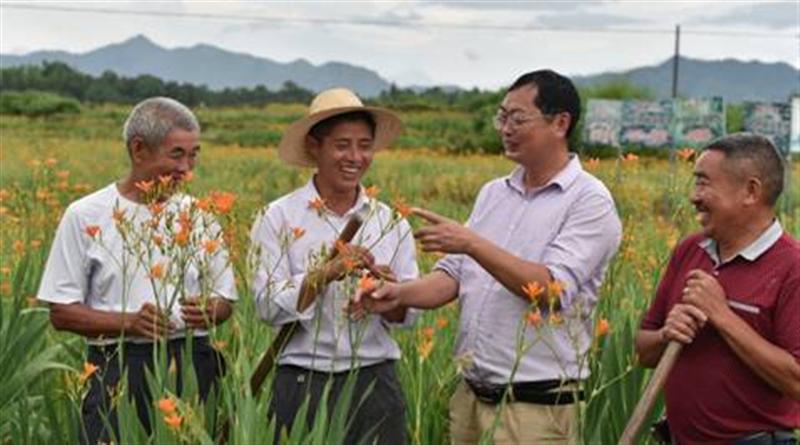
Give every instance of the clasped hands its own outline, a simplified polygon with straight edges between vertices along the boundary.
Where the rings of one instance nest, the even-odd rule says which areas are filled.
[[[724,317],[731,315],[731,310],[728,305],[724,290],[716,279],[711,274],[699,269],[694,269],[687,274],[687,278],[682,293],[682,302],[675,305],[668,314],[664,325],[659,331],[662,342],[674,340],[686,344],[692,343],[698,332],[709,322],[716,326]]]
[[[143,304],[139,310],[127,319],[125,331],[137,336],[149,338],[154,340],[165,337],[176,329],[174,322],[170,321],[167,313],[149,302]],[[229,303],[219,298],[202,299],[199,295],[181,300],[181,317],[187,329],[205,329],[221,320],[226,309],[221,307]]]

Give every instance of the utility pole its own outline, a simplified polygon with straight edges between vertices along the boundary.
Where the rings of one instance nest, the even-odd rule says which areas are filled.
[[[672,80],[672,92],[671,90],[673,116],[671,120],[674,122],[674,114],[675,100],[677,99],[679,67],[680,49],[680,25],[677,23],[675,30],[675,39]],[[675,194],[676,172],[676,146],[675,135],[673,132],[672,139],[669,149],[670,176],[669,181],[669,193],[667,198],[668,204],[667,208],[671,211],[676,207],[673,201],[673,194]]]
[[[680,46],[680,26],[678,23],[675,30],[675,46],[673,64],[672,89],[672,97],[673,99],[677,97],[678,81],[679,68]]]

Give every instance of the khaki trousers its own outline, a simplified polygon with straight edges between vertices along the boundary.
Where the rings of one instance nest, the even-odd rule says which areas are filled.
[[[554,406],[517,402],[505,404],[500,413],[497,427],[489,443],[499,444],[545,444],[549,445],[562,444],[578,444],[577,412],[578,406],[574,404]],[[451,443],[456,445],[479,444],[484,432],[491,429],[500,405],[492,405],[479,401],[464,381],[461,380],[450,402],[450,421]]]

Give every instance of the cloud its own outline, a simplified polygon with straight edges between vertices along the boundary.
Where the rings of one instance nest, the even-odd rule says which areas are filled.
[[[601,28],[612,27],[622,25],[641,24],[645,22],[640,19],[622,15],[614,14],[598,13],[586,11],[577,11],[573,12],[556,14],[546,14],[538,16],[536,20],[536,25],[552,27],[577,27],[584,26],[596,28]]]
[[[695,20],[695,23],[731,25],[752,25],[783,29],[793,27],[796,31],[800,26],[800,3],[796,2],[784,2],[782,3],[765,3],[755,4],[737,8],[726,13],[715,17],[708,17]]]
[[[573,10],[578,9],[582,9],[588,6],[594,6],[608,2],[602,1],[538,1],[534,2],[524,1],[466,1],[431,0],[422,2],[423,5],[428,5],[443,6],[454,9],[491,10],[505,11],[512,10],[537,11],[548,10],[556,10],[561,11],[569,9]]]

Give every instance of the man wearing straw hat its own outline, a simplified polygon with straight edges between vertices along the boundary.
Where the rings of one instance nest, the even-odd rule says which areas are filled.
[[[361,183],[376,151],[387,148],[404,129],[400,119],[388,110],[364,106],[352,91],[342,88],[323,91],[311,103],[308,115],[292,124],[285,132],[279,147],[279,157],[294,166],[315,168],[315,172],[304,186],[272,202],[254,224],[251,236],[259,261],[253,282],[253,288],[260,316],[270,325],[279,326],[298,321],[298,326],[279,357],[270,410],[276,417],[278,429],[291,427],[302,404],[308,399],[308,426],[312,422],[328,385],[328,413],[340,397],[350,397],[350,424],[345,443],[356,443],[365,439],[370,443],[405,443],[405,405],[394,364],[400,357],[400,349],[388,333],[390,325],[409,323],[405,309],[359,319],[345,312],[356,287],[357,274],[367,281],[371,275],[403,281],[418,277],[413,240],[408,223],[374,198],[375,188],[365,189]],[[364,222],[352,243],[333,243],[352,216],[360,216]],[[315,286],[316,299],[307,310],[298,311],[298,300],[305,287]],[[322,253],[337,248],[341,253],[328,261]]]
[[[791,429],[800,427],[800,244],[782,229],[773,209],[783,188],[784,165],[774,145],[765,137],[739,132],[713,142],[705,148],[695,164],[695,187],[691,199],[703,230],[685,239],[676,247],[636,339],[636,347],[641,364],[655,367],[671,340],[685,344],[667,379],[664,388],[667,419],[675,443],[734,444],[743,445],[796,443]]]

